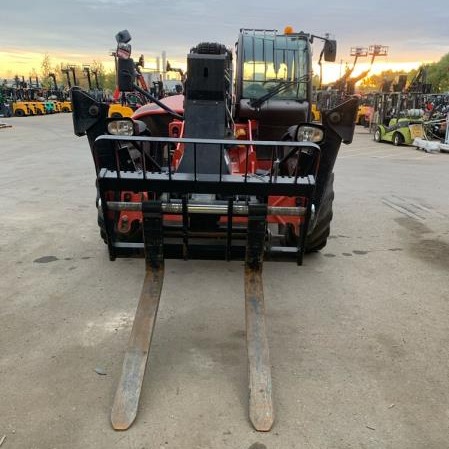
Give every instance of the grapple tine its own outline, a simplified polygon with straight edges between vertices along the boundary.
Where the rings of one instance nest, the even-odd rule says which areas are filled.
[[[269,431],[273,424],[274,418],[272,396],[271,365],[270,367],[268,342],[266,334],[264,300],[262,274],[264,245],[266,226],[267,206],[262,204],[257,206],[249,206],[248,225],[245,271],[245,296],[246,330],[248,361],[249,385],[249,417],[255,429],[259,431]]]
[[[111,414],[111,422],[114,429],[119,430],[125,430],[129,428],[136,418],[141,390],[157,314],[163,281],[164,273],[164,266],[162,262],[157,268],[146,263],[146,273],[128,345],[125,354],[121,376],[116,392]]]
[[[269,431],[273,425],[274,417],[272,398],[272,392],[271,369],[269,358],[269,349],[266,333],[264,311],[264,301],[262,277],[262,273],[261,269],[257,269],[245,267],[245,295],[246,329],[248,359],[249,379],[249,418],[255,429],[259,431]]]

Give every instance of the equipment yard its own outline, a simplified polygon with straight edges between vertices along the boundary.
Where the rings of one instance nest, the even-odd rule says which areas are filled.
[[[136,422],[126,433],[111,428],[109,416],[142,283],[145,262],[141,259],[121,258],[111,264],[96,222],[94,171],[86,137],[75,137],[70,113],[37,117],[3,119],[11,127],[0,129],[2,161],[0,172],[3,218],[0,224],[1,305],[0,320],[0,449],[102,449],[119,448],[142,449],[203,449],[216,448],[267,449],[301,448],[308,449],[439,449],[448,448],[449,414],[449,201],[449,153],[430,154],[407,147],[376,143],[366,129],[357,125],[352,145],[341,147],[336,163],[334,216],[328,245],[320,252],[305,255],[303,266],[281,262],[264,262],[266,322],[271,359],[275,420],[271,433],[254,431],[248,420],[248,388],[245,331],[243,262],[167,260],[159,312]]]

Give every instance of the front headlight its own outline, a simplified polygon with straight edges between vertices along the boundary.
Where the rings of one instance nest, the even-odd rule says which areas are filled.
[[[116,119],[110,121],[107,126],[107,130],[109,134],[115,135],[119,135],[130,136],[134,135],[134,122],[130,119]]]
[[[297,129],[296,136],[296,140],[300,142],[312,142],[317,144],[321,143],[324,139],[324,129],[317,125],[312,125],[308,124],[306,125],[299,125]]]

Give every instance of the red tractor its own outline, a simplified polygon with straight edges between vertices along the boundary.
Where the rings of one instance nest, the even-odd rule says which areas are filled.
[[[318,38],[324,41],[322,54],[328,62],[336,59],[336,42],[301,32],[280,34],[274,30],[242,29],[236,46],[234,75],[232,52],[222,44],[202,43],[192,48],[187,57],[187,74],[183,94],[158,100],[136,85],[135,65],[128,53],[118,59],[118,79],[121,92],[138,91],[152,101],[127,119],[107,119],[107,105],[100,103],[78,88],[72,88],[74,130],[78,136],[87,134],[96,168],[98,196],[98,223],[111,260],[132,255],[146,257],[146,273],[141,296],[112,411],[112,424],[115,429],[126,429],[134,422],[162,285],[165,258],[245,260],[245,290],[250,392],[249,417],[257,430],[269,431],[273,423],[270,368],[264,318],[262,272],[263,260],[292,260],[301,266],[304,253],[324,248],[329,234],[333,199],[333,168],[341,142],[352,142],[358,100],[352,99],[323,114],[322,125],[311,123],[312,68],[311,43]]]

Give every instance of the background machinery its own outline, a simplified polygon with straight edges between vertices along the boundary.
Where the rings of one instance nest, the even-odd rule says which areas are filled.
[[[130,36],[126,30],[118,34],[117,66],[119,89],[123,92],[139,92],[152,102],[137,109],[132,118],[108,119],[108,105],[97,101],[79,88],[72,88],[74,132],[80,136],[87,134],[96,170],[98,221],[111,260],[121,257],[140,256],[145,257],[145,278],[111,414],[114,429],[127,429],[135,418],[162,286],[165,258],[244,260],[245,298],[250,395],[249,418],[257,431],[271,430],[274,418],[269,354],[265,328],[262,270],[264,259],[293,261],[301,266],[305,252],[319,250],[326,245],[332,214],[334,165],[341,142],[351,143],[358,100],[353,98],[322,115],[322,125],[310,123],[312,86],[311,40],[318,37],[302,32],[279,33],[275,30],[241,29],[236,47],[235,73],[233,73],[233,53],[222,44],[203,42],[192,48],[187,57],[187,74],[183,95],[176,95],[158,100],[136,84],[136,65],[131,58]],[[323,54],[326,61],[336,60],[336,42],[321,37],[324,42]]]
[[[382,87],[382,92],[375,95],[374,108],[375,125],[374,136],[374,140],[378,142],[384,141],[391,142],[396,146],[404,144],[411,145],[417,139],[423,139],[425,136],[425,124],[424,115],[431,89],[431,85],[426,82],[426,71],[424,67],[421,67],[411,82],[407,85],[407,75],[400,75],[397,82],[389,81]]]
[[[348,66],[345,70],[345,72],[339,79],[327,86],[325,90],[321,89],[321,80],[320,83],[320,88],[316,93],[317,110],[324,110],[331,109],[340,103],[352,97],[355,93],[355,84],[367,76],[371,70],[375,60],[378,57],[387,56],[389,47],[377,44],[369,45],[369,48],[363,47],[352,47],[350,54],[354,59],[351,67]],[[367,125],[365,117],[372,105],[370,100],[366,98],[360,102],[358,112],[356,118],[356,123],[362,125]],[[369,56],[371,56],[368,68],[356,76],[352,76],[359,58]]]

